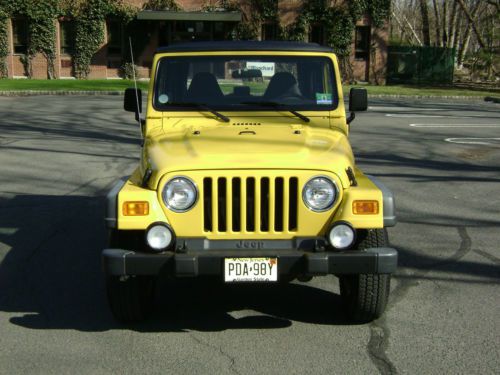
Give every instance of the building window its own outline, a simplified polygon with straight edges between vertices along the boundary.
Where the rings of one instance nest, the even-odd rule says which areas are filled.
[[[370,43],[370,26],[356,26],[355,47],[355,59],[362,60],[368,60],[369,55]]]
[[[60,21],[60,48],[61,54],[70,55],[74,53],[75,47],[75,25],[74,21]]]
[[[202,21],[176,21],[174,28],[174,35],[173,42],[190,41],[206,41],[211,40],[211,23]]]
[[[21,18],[17,18],[12,20],[13,42],[13,48],[15,54],[24,54],[27,52],[28,38],[28,23],[26,19]]]
[[[312,25],[309,34],[309,42],[317,43],[321,45],[325,45],[325,34],[323,25],[319,25],[315,24],[317,25]]]
[[[277,40],[278,34],[278,26],[276,22],[273,22],[269,23],[265,23],[262,25],[261,40]]]
[[[109,20],[107,24],[107,38],[108,54],[115,55],[122,55],[122,41],[123,35],[122,24],[117,20]]]

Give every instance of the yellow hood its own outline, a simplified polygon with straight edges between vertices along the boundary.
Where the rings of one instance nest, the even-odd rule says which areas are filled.
[[[207,127],[182,127],[176,132],[171,131],[146,143],[146,156],[153,170],[150,186],[155,188],[163,174],[169,172],[197,170],[244,169],[294,169],[331,171],[338,175],[345,187],[349,184],[345,174],[345,168],[354,165],[352,151],[345,134],[338,130],[297,125],[272,124],[260,125],[221,125]]]

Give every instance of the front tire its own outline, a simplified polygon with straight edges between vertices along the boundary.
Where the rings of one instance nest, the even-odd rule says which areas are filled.
[[[120,276],[106,275],[106,287],[109,306],[113,316],[118,321],[122,323],[132,323],[141,321],[145,319],[153,309],[156,283],[156,277],[139,275],[135,276]],[[142,232],[136,231],[120,231],[113,228],[109,234],[109,240],[108,244],[110,248],[118,248],[128,250],[139,250],[143,247]]]
[[[391,275],[387,274],[359,274],[355,275],[347,275],[339,276],[340,288],[340,292],[346,313],[351,320],[358,322],[369,322],[378,318],[384,313],[387,304],[390,291],[390,283]],[[357,249],[360,250],[375,247],[382,247],[387,246],[388,242],[387,233],[385,229],[373,229],[367,231],[360,240],[357,245]]]
[[[123,323],[129,323],[138,322],[144,320],[153,309],[154,301],[155,278],[150,276],[107,276],[106,282],[108,301],[111,311],[115,319]]]

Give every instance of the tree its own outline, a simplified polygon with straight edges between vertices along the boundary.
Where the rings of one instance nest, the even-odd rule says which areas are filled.
[[[430,30],[429,17],[429,13],[428,9],[427,0],[420,0],[420,9],[422,20],[422,27],[423,41],[424,45],[429,46],[431,45]]]
[[[451,48],[456,48],[456,65],[459,69],[463,66],[476,69],[479,65],[482,70],[481,76],[493,76],[495,72],[500,70],[500,40],[498,31],[500,27],[500,0],[393,0],[393,14],[390,21],[391,31],[391,42],[399,44],[435,46]]]

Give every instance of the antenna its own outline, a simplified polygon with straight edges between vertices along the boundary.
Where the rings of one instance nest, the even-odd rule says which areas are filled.
[[[143,127],[142,120],[142,114],[140,111],[139,101],[138,92],[137,81],[135,71],[135,64],[133,52],[132,45],[131,37],[129,37],[129,41],[130,53],[132,64],[132,69],[133,77],[135,92],[136,101],[137,115],[137,120],[139,124],[141,131],[141,136],[142,134],[142,125]]]

